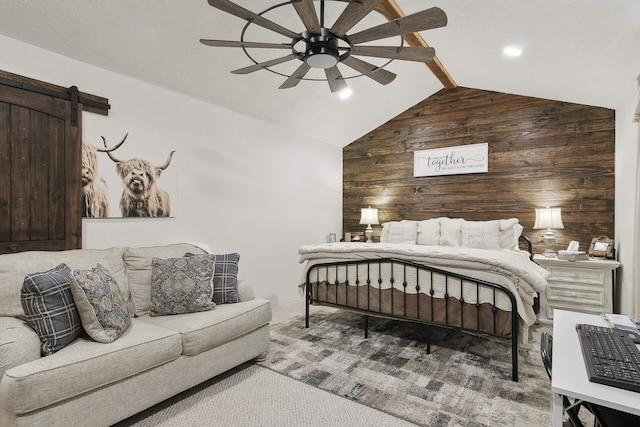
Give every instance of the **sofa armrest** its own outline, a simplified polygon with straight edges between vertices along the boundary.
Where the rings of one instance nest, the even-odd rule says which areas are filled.
[[[40,340],[36,332],[23,321],[19,319],[11,317],[0,317],[0,379],[6,371],[14,367],[39,359],[41,356],[41,345]]]
[[[255,295],[253,290],[251,286],[247,284],[244,280],[238,280],[238,284],[237,288],[238,296],[241,302],[244,301],[249,301],[255,299]]]

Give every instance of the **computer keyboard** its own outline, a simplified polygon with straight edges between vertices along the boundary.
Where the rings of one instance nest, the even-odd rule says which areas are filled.
[[[631,338],[632,334],[607,327],[583,324],[577,324],[576,328],[581,346],[589,381],[632,391],[640,392],[640,352]]]

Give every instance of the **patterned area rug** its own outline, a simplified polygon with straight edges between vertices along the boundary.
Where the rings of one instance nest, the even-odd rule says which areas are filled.
[[[551,394],[550,383],[539,354],[540,333],[544,330],[551,331],[551,327],[539,325],[531,329],[528,343],[519,347],[519,382],[511,381],[511,348],[509,342],[488,339],[441,328],[432,328],[431,355],[426,352],[426,328],[422,325],[384,319],[369,318],[369,339],[364,338],[362,315],[324,307],[311,307],[310,329],[304,328],[304,315],[271,326],[271,346],[266,360],[259,364],[288,376],[420,425],[433,427],[536,426],[551,425]]]

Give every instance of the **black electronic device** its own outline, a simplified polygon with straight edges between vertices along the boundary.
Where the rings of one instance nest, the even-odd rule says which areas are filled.
[[[584,359],[589,381],[636,392],[640,392],[640,352],[634,342],[634,338],[639,338],[633,332],[621,331],[609,327],[584,324],[577,324],[576,328]]]

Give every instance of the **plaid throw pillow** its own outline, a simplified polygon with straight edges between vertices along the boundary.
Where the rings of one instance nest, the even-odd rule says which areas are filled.
[[[28,323],[37,333],[41,341],[41,352],[43,356],[51,355],[80,337],[83,330],[78,310],[75,305],[70,287],[70,279],[71,269],[64,263],[48,271],[30,274],[25,277],[21,291],[21,301]]]
[[[238,280],[237,281],[239,258],[239,253],[234,253],[217,255],[211,254],[198,255],[186,252],[185,256],[208,257],[214,261],[213,288],[213,300],[216,304],[235,303],[240,301],[237,290]]]

